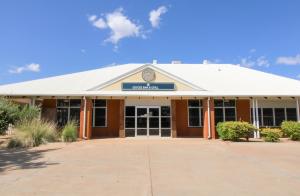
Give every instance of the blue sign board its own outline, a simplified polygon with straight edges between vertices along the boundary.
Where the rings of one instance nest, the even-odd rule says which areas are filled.
[[[174,91],[175,89],[175,84],[173,83],[122,83],[122,90],[125,91]]]

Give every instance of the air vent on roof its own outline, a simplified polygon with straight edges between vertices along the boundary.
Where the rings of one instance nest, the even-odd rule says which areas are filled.
[[[183,63],[179,60],[172,60],[171,63],[174,64],[180,64]]]

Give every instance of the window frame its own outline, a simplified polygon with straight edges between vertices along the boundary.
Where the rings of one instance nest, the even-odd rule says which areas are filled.
[[[108,112],[107,105],[107,99],[93,99],[92,102],[93,103],[92,106],[93,107],[92,110],[93,111],[92,120],[93,121],[92,124],[93,127],[98,128],[98,127],[101,128],[106,128],[107,126],[107,110]],[[95,126],[95,113],[96,109],[105,109],[105,125],[103,126]],[[104,100],[105,102],[105,106],[95,106],[95,100]]]
[[[219,101],[222,100],[222,106],[214,106],[214,109],[222,109],[223,116],[223,120],[220,122],[226,122],[226,114],[225,110],[228,108],[230,109],[234,109],[235,113],[235,117],[234,121],[237,121],[237,112],[236,103],[236,99],[214,99],[214,101],[219,100]],[[225,101],[234,101],[234,106],[227,106],[225,105]]]
[[[67,122],[68,122],[73,119],[70,119],[71,109],[79,109],[79,111],[81,107],[81,103],[80,106],[71,106],[71,101],[69,100],[80,100],[81,102],[81,99],[56,99],[56,113],[58,109],[67,109],[68,113]],[[58,105],[59,101],[60,100],[68,100],[68,106],[60,106]],[[80,125],[80,115],[79,117],[79,121],[77,127],[81,126]]]
[[[202,120],[203,103],[202,99],[188,99],[187,102],[187,110],[188,116],[187,121],[188,119],[188,127],[191,128],[199,128],[203,127]],[[199,109],[199,125],[197,126],[190,125],[190,111],[189,109],[191,108],[195,108]],[[199,102],[199,106],[189,106],[189,101],[197,101]]]
[[[259,126],[264,127],[281,127],[279,126],[281,125],[277,126],[276,123],[275,109],[284,109],[284,113],[285,119],[284,121],[288,121],[287,110],[288,109],[293,109],[297,111],[297,108],[295,107],[259,107],[260,111],[258,115],[260,115],[260,118],[259,119],[261,123],[259,123]],[[271,126],[266,126],[264,120],[264,115],[263,110],[266,109],[272,109],[272,110],[273,125]],[[251,120],[253,124],[253,108],[252,106],[250,110],[251,112]]]

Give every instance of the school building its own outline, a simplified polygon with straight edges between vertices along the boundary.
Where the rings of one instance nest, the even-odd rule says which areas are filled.
[[[252,123],[257,127],[277,127],[285,120],[300,121],[299,109],[300,87],[300,81],[230,64],[184,64],[180,62],[173,62],[169,64],[158,64],[155,60],[151,64],[127,64],[102,68],[93,70],[42,79],[0,86],[0,95],[20,102],[33,104],[41,106],[41,119],[57,122],[58,126],[64,126],[70,119],[78,122],[79,137],[85,139],[101,137],[201,137],[209,139],[217,138],[216,123],[226,121],[246,121]],[[259,137],[259,132],[255,132],[253,137]]]

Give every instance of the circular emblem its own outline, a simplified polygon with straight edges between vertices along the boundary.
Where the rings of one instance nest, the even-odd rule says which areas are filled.
[[[147,69],[143,70],[142,75],[143,80],[147,82],[151,82],[151,81],[155,80],[155,74],[154,70],[153,70],[149,68],[145,68]]]

